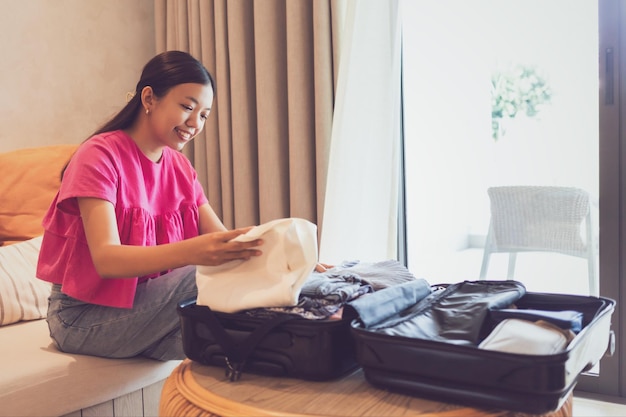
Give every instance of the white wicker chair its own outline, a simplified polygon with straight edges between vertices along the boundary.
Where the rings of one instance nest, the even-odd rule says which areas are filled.
[[[598,296],[598,288],[596,274],[596,241],[591,218],[591,204],[589,194],[581,189],[569,187],[543,186],[504,186],[488,188],[491,207],[491,219],[485,246],[480,274],[480,279],[485,279],[491,254],[496,253],[509,253],[509,259],[507,279],[513,279],[517,252],[554,252],[588,259],[589,294]]]

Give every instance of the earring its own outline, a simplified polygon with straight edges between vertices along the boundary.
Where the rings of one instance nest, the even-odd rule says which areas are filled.
[[[145,110],[145,114],[148,115],[149,115],[150,111],[147,107]]]

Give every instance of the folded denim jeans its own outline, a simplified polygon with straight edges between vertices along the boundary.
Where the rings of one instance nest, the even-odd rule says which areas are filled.
[[[425,279],[417,279],[405,283],[399,284],[368,294],[362,296],[344,306],[344,317],[357,318],[361,321],[366,328],[372,326],[385,319],[416,304],[427,296],[431,294],[431,286]]]

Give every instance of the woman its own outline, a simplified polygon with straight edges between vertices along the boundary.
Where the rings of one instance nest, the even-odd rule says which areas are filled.
[[[168,51],[153,58],[144,67],[134,95],[124,108],[78,148],[65,169],[60,189],[44,220],[44,233],[37,270],[40,279],[53,283],[47,318],[51,336],[61,351],[115,358],[133,357],[139,355],[159,360],[184,359],[176,305],[181,301],[196,296],[195,265],[216,265],[260,255],[261,240],[246,243],[230,241],[250,228],[228,231],[209,204],[191,164],[179,151],[201,131],[210,112],[215,90],[214,81],[206,68],[189,54],[178,51]]]

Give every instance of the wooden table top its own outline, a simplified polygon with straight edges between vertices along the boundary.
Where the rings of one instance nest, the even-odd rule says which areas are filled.
[[[167,403],[181,403],[182,399],[197,409],[208,411],[209,415],[230,416],[279,416],[370,417],[393,416],[452,417],[506,417],[521,416],[525,414],[506,411],[476,409],[453,404],[448,404],[395,393],[373,387],[366,381],[361,370],[337,380],[320,382],[286,378],[266,377],[245,372],[237,382],[230,382],[225,376],[224,368],[205,366],[186,359],[172,374],[164,387],[162,398],[162,411],[176,412]],[[547,415],[551,416],[571,416],[571,397],[561,410]],[[167,398],[175,395],[182,398]]]

